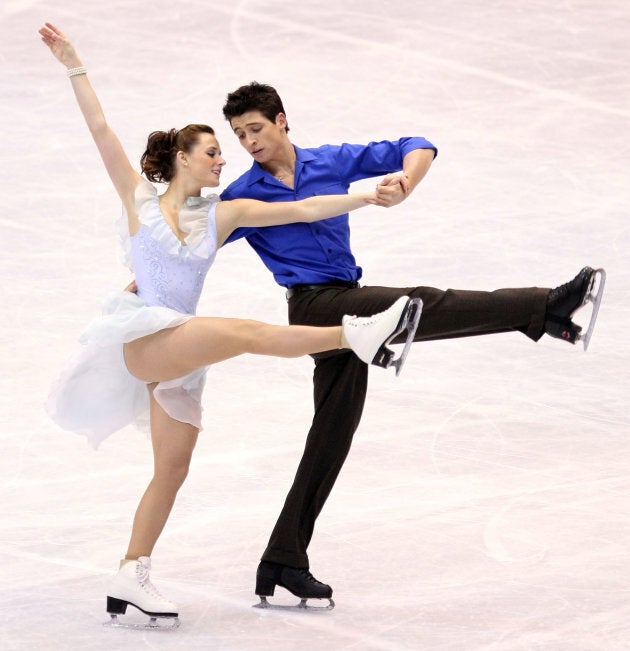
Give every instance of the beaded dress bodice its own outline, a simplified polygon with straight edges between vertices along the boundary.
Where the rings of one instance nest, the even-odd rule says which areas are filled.
[[[217,239],[215,209],[219,198],[215,195],[208,197],[190,197],[180,212],[179,227],[186,234],[184,243],[180,242],[162,215],[156,188],[145,179],[141,179],[135,191],[135,207],[141,226],[136,235],[123,237],[123,247],[126,253],[126,261],[135,275],[138,296],[149,306],[161,306],[170,308],[186,314],[195,314],[206,274],[214,261],[217,250]]]

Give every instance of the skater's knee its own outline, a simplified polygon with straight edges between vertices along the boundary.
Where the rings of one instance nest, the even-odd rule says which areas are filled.
[[[154,481],[167,485],[176,490],[180,488],[188,476],[188,471],[190,467],[189,463],[180,462],[182,463],[163,463],[155,466],[153,477]]]
[[[255,320],[246,319],[236,321],[234,328],[234,335],[239,339],[239,346],[243,352],[254,353],[258,352],[269,328],[269,325]]]
[[[178,490],[184,482],[188,475],[190,463],[190,460],[178,459],[171,459],[155,464],[153,480],[161,484],[169,486],[171,490]]]

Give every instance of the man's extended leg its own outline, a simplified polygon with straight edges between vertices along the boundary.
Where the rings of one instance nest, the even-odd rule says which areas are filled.
[[[493,291],[441,290],[429,287],[394,288],[379,286],[367,286],[351,289],[326,286],[321,286],[315,289],[294,294],[290,302],[290,323],[322,326],[337,324],[344,314],[367,316],[385,310],[401,296],[406,295],[413,298],[421,298],[423,302],[422,314],[415,338],[416,342],[510,332],[521,332],[536,341],[544,334],[549,288],[527,288],[501,289]]]

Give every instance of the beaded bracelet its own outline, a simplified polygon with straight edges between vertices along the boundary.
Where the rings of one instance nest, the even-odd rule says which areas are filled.
[[[68,68],[66,72],[67,76],[70,77],[87,74],[87,69],[83,66],[79,66],[81,67]]]

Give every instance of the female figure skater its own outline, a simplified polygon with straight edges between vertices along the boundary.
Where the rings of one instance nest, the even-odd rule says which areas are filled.
[[[65,66],[77,101],[112,182],[123,203],[127,224],[126,244],[137,282],[138,293],[122,292],[107,304],[104,315],[90,324],[81,336],[82,351],[72,358],[53,387],[48,402],[49,413],[61,427],[86,434],[95,447],[109,435],[148,411],[154,459],[154,475],[136,510],[129,547],[108,594],[107,609],[114,621],[130,603],[152,617],[178,618],[178,607],[160,594],[149,580],[150,556],[172,508],[176,495],[188,472],[191,457],[201,426],[201,396],[207,366],[244,353],[292,357],[348,347],[369,364],[395,334],[408,325],[413,306],[408,297],[399,298],[388,310],[370,318],[343,317],[343,325],[334,327],[276,326],[250,320],[194,316],[204,280],[219,247],[236,227],[274,225],[297,221],[312,222],[378,202],[374,193],[313,197],[299,202],[267,203],[246,199],[225,202],[200,196],[202,187],[217,187],[224,161],[212,128],[205,125],[190,125],[180,130],[151,133],[140,165],[148,180],[169,183],[165,192],[159,196],[151,183],[134,170],[114,132],[110,128],[81,61],[68,37],[48,22],[38,32],[55,57]]]

